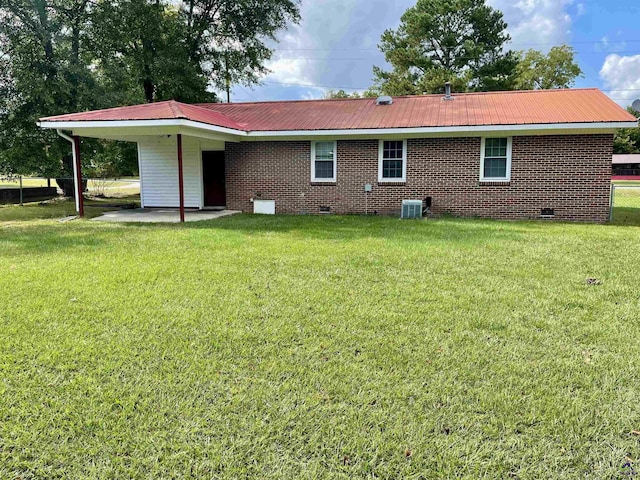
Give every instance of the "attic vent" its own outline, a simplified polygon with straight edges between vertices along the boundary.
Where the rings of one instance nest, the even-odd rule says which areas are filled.
[[[390,105],[394,102],[393,101],[392,97],[388,96],[381,96],[376,99],[376,105]]]
[[[423,204],[422,200],[402,200],[402,207],[401,218],[406,219],[414,219],[422,217],[422,208]]]
[[[450,82],[446,82],[445,85],[445,93],[444,100],[453,100],[453,96],[451,94],[451,84]]]

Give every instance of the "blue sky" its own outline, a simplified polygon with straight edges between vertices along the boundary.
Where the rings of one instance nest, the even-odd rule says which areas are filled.
[[[363,90],[372,84],[372,65],[385,66],[384,57],[376,46],[384,29],[397,27],[401,16],[416,0],[302,0],[301,9],[302,21],[279,35],[273,58],[268,64],[272,73],[264,77],[264,85],[251,87],[236,87],[232,93],[232,101],[253,101],[322,98],[328,89]],[[577,53],[576,58],[586,76],[576,81],[576,87],[598,87],[624,107],[640,96],[640,0],[488,0],[489,4],[503,12],[512,39],[510,48],[517,50],[532,48],[545,51],[555,45],[566,43],[573,46]]]

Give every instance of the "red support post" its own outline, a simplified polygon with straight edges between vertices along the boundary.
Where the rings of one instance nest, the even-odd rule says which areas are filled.
[[[75,165],[77,182],[76,189],[76,193],[78,200],[78,213],[80,218],[84,218],[84,210],[83,187],[83,182],[81,168],[80,140],[78,136],[73,136],[73,147],[75,150],[75,158],[76,160]]]
[[[183,173],[183,164],[182,141],[182,135],[177,133],[177,142],[178,164],[179,195],[180,217],[180,222],[184,222],[185,220],[184,194]]]

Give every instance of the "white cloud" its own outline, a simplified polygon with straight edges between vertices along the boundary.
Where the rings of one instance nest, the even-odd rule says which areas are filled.
[[[328,89],[336,90],[342,88],[349,92],[367,89],[372,83],[372,65],[384,65],[384,57],[376,48],[383,30],[397,26],[404,11],[414,4],[416,0],[403,0],[395,2],[384,0],[326,0],[301,3],[301,23],[291,27],[279,37],[280,41],[275,46],[274,58],[265,65],[273,72],[264,78],[264,86],[252,90],[254,97],[277,99],[286,98],[322,98]],[[318,85],[321,87],[304,87],[296,85]]]
[[[315,0],[301,2],[301,24],[292,26],[279,36],[280,42],[275,45],[274,57],[266,66],[273,72],[264,78],[264,85],[251,90],[250,97],[262,100],[322,97],[328,89],[344,89],[349,92],[366,89],[372,84],[372,65],[385,66],[384,55],[376,48],[385,29],[398,27],[402,15],[416,0]],[[545,51],[552,46],[570,41],[573,14],[578,15],[584,11],[584,4],[574,0],[487,0],[491,6],[502,11],[513,43],[509,48],[518,49],[536,48]],[[239,98],[245,99],[248,95],[238,90]],[[305,87],[316,84],[321,87]],[[297,84],[306,86],[287,85]]]
[[[267,66],[271,72],[267,79],[273,82],[281,82],[285,84],[311,84],[313,75],[313,63],[308,60],[302,59],[278,58],[278,59],[268,62]]]
[[[620,40],[612,40],[606,35],[601,38],[600,43],[596,45],[596,51],[608,52],[609,53],[620,52],[624,51],[627,47],[627,42]],[[620,33],[616,34],[619,38]]]
[[[606,58],[599,74],[604,83],[609,90],[608,95],[618,103],[623,106],[629,105],[635,99],[640,97],[640,55],[626,56],[621,56],[617,54],[610,54]]]
[[[572,18],[568,9],[573,6],[575,0],[522,0],[515,2],[511,0],[489,0],[488,3],[493,7],[501,10],[508,25],[508,31],[512,38],[513,49],[520,50],[534,48],[540,50],[547,51],[553,46],[568,42],[571,35]],[[578,4],[576,8],[576,15],[584,11],[584,5]]]

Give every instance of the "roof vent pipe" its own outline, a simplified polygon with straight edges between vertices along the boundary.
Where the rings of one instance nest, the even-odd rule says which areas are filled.
[[[394,102],[393,101],[392,97],[388,96],[379,96],[376,100],[376,105],[390,105]]]
[[[450,82],[446,82],[445,85],[445,95],[444,99],[447,100],[452,100],[453,98],[451,94],[451,84]]]

